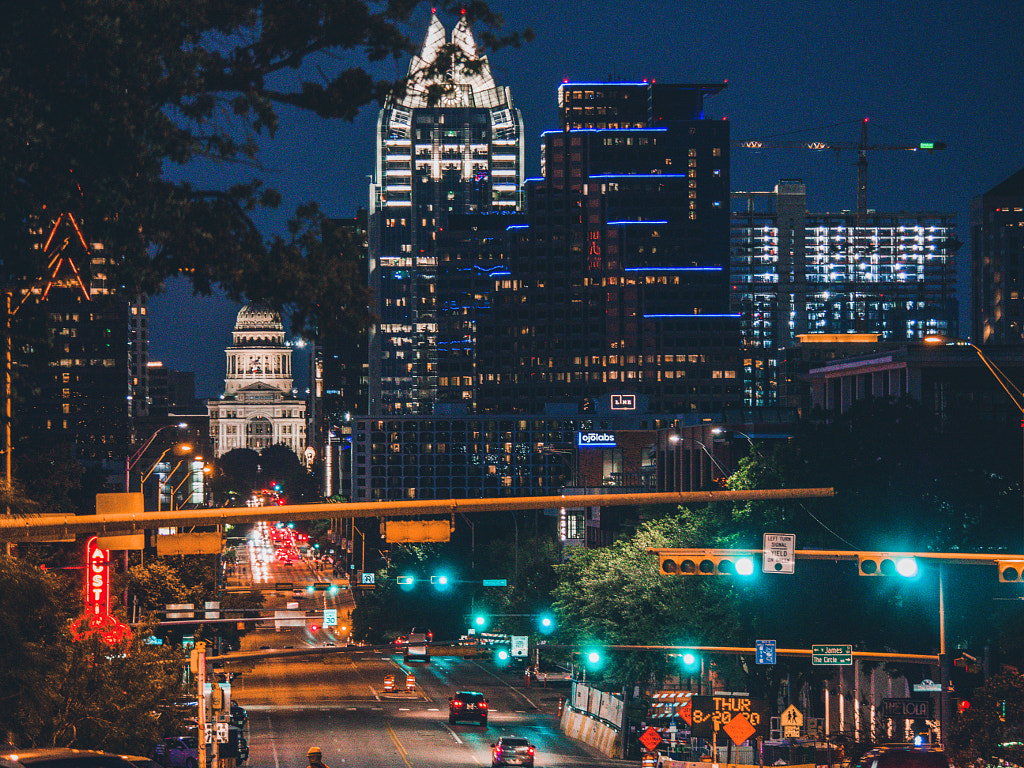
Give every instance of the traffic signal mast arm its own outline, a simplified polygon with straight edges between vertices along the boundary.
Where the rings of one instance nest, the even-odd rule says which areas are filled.
[[[793,550],[794,559],[842,561],[857,561],[861,576],[876,576],[897,573],[907,576],[916,572],[916,560],[934,560],[943,563],[965,565],[996,565],[999,570],[999,580],[1005,582],[1024,582],[1024,554],[996,553],[959,553],[817,550]],[[754,555],[763,555],[763,549],[651,548],[647,551],[659,557],[659,567],[661,575],[749,575],[751,571],[738,568],[741,561],[751,562]],[[909,564],[911,573],[902,571],[903,564]]]
[[[948,553],[924,552],[862,551],[827,550],[794,550],[794,556],[799,559],[843,561],[857,561],[866,557],[906,558],[942,560],[947,563],[962,564],[996,564],[1006,561],[1018,561],[1024,564],[1024,554]],[[732,557],[751,556],[764,553],[762,549],[718,549],[696,548],[650,548],[647,552],[662,556],[695,557],[701,556]]]

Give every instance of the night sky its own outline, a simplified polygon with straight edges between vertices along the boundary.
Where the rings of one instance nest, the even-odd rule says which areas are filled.
[[[860,118],[869,117],[869,144],[908,144],[923,141],[946,142],[948,149],[930,154],[886,151],[869,152],[868,206],[883,211],[937,211],[957,214],[963,246],[957,259],[963,336],[967,333],[970,201],[1024,166],[1024,4],[1009,2],[770,2],[563,0],[556,2],[492,0],[491,7],[504,15],[508,29],[533,28],[537,38],[519,50],[508,49],[489,55],[496,83],[509,86],[526,124],[527,176],[539,176],[539,134],[557,127],[556,90],[561,81],[729,82],[724,92],[705,101],[707,117],[730,119],[732,139],[777,137],[858,142]],[[373,172],[376,109],[368,109],[353,124],[285,113],[280,131],[263,156],[269,182],[286,195],[282,214],[313,198],[329,216],[348,217],[367,202],[367,176]],[[150,303],[151,358],[175,369],[196,371],[198,397],[217,397],[223,390],[224,354],[239,306],[221,299],[192,299],[186,285],[177,282]],[[808,184],[808,209],[818,212],[856,208],[856,151],[732,150],[732,190],[769,190],[782,178],[801,178]],[[197,179],[234,179],[220,169],[194,167],[182,172]],[[380,71],[387,77],[403,76],[409,63],[405,59]],[[286,215],[260,221],[267,231],[280,230]],[[421,40],[428,17],[424,11],[413,37]],[[321,67],[338,67],[338,61],[324,58]],[[440,17],[449,31],[458,19]]]

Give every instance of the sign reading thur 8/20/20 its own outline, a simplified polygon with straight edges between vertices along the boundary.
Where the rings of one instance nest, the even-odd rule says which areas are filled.
[[[694,737],[712,738],[715,731],[725,732],[738,745],[750,737],[764,737],[768,736],[769,709],[767,700],[755,699],[739,696],[692,696],[691,701],[691,732]]]

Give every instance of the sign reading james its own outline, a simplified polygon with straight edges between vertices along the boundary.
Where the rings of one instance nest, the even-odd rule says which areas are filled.
[[[616,439],[614,433],[606,432],[579,432],[577,435],[577,445],[580,447],[592,447],[609,448],[616,447]]]
[[[735,696],[693,696],[691,702],[692,736],[711,739],[716,731],[723,731],[738,745],[752,737],[766,737],[769,732],[769,710],[767,700]]]

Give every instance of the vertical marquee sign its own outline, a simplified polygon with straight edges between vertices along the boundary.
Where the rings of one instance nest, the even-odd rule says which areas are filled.
[[[92,536],[86,544],[85,582],[85,614],[76,621],[72,631],[76,639],[80,640],[92,634],[98,634],[105,642],[114,645],[131,637],[130,628],[110,615],[109,589],[110,585],[110,551],[99,547],[97,537]]]

